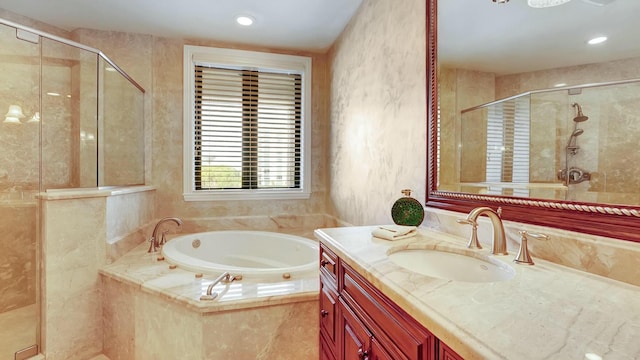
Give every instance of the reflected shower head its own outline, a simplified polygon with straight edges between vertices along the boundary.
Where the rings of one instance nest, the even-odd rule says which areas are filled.
[[[571,137],[576,137],[581,135],[585,132],[583,131],[585,130],[577,128],[579,129],[575,129],[571,135]]]
[[[581,106],[577,103],[573,103],[572,106],[576,108],[577,108],[577,113],[576,117],[574,117],[573,121],[577,123],[579,122],[583,122],[587,120],[588,120],[588,116],[586,116],[583,114]]]

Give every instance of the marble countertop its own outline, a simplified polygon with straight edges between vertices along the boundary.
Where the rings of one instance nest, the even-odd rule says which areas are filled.
[[[444,342],[466,359],[589,359],[640,359],[640,287],[579,271],[534,258],[535,266],[519,265],[512,262],[514,254],[493,257],[512,266],[516,271],[515,277],[507,281],[484,283],[459,282],[435,278],[408,271],[390,261],[387,254],[405,248],[435,248],[459,253],[473,251],[489,256],[489,249],[475,250],[465,249],[466,240],[456,236],[420,228],[417,236],[403,240],[390,241],[374,238],[370,235],[374,226],[319,229],[315,233],[320,240],[357,271]]]

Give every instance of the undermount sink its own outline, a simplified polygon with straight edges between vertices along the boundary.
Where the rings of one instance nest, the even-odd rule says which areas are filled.
[[[512,267],[497,260],[488,258],[486,260],[470,256],[450,252],[431,249],[406,249],[393,252],[388,255],[390,260],[396,264],[410,271],[433,277],[455,281],[472,282],[490,282],[503,281],[511,279],[515,276],[515,271]]]

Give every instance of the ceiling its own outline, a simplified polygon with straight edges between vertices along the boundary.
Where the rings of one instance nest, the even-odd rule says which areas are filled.
[[[538,9],[528,7],[525,0],[512,0],[504,4],[494,3],[490,0],[440,0],[438,4],[438,54],[440,62],[463,68],[497,73],[501,75],[622,59],[640,56],[640,47],[637,42],[640,34],[640,0],[573,0],[563,5]],[[587,40],[598,35],[606,35],[609,41],[592,47],[586,44]]]
[[[573,0],[563,5],[544,9],[535,9],[528,7],[525,0],[511,0],[503,5],[488,0],[439,0],[438,5],[438,29],[439,45],[438,54],[440,62],[459,67],[503,74],[517,73],[620,59],[640,56],[640,46],[636,46],[636,37],[640,32],[640,22],[636,19],[640,11],[640,0]],[[277,48],[313,51],[324,51],[331,46],[360,5],[362,0],[193,0],[187,2],[175,0],[0,0],[0,8],[71,31],[80,28],[148,34],[174,38],[204,39]],[[246,13],[256,20],[252,27],[243,27],[235,23],[235,16]],[[594,35],[606,34],[610,40],[597,46],[587,46],[585,42]]]
[[[314,51],[323,51],[329,48],[342,31],[363,0],[192,0],[188,1],[170,0],[0,0],[0,8],[70,31],[79,28],[149,34],[164,37],[198,39],[207,39],[219,41],[279,48]],[[252,16],[256,22],[250,27],[244,27],[235,23],[235,17],[242,14]]]

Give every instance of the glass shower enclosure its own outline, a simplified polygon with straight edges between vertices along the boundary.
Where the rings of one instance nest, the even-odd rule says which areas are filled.
[[[106,56],[96,49],[0,19],[0,290],[0,360],[21,359],[38,353],[39,335],[38,319],[40,272],[38,266],[40,228],[38,194],[54,189],[83,188],[144,184],[144,90]]]

